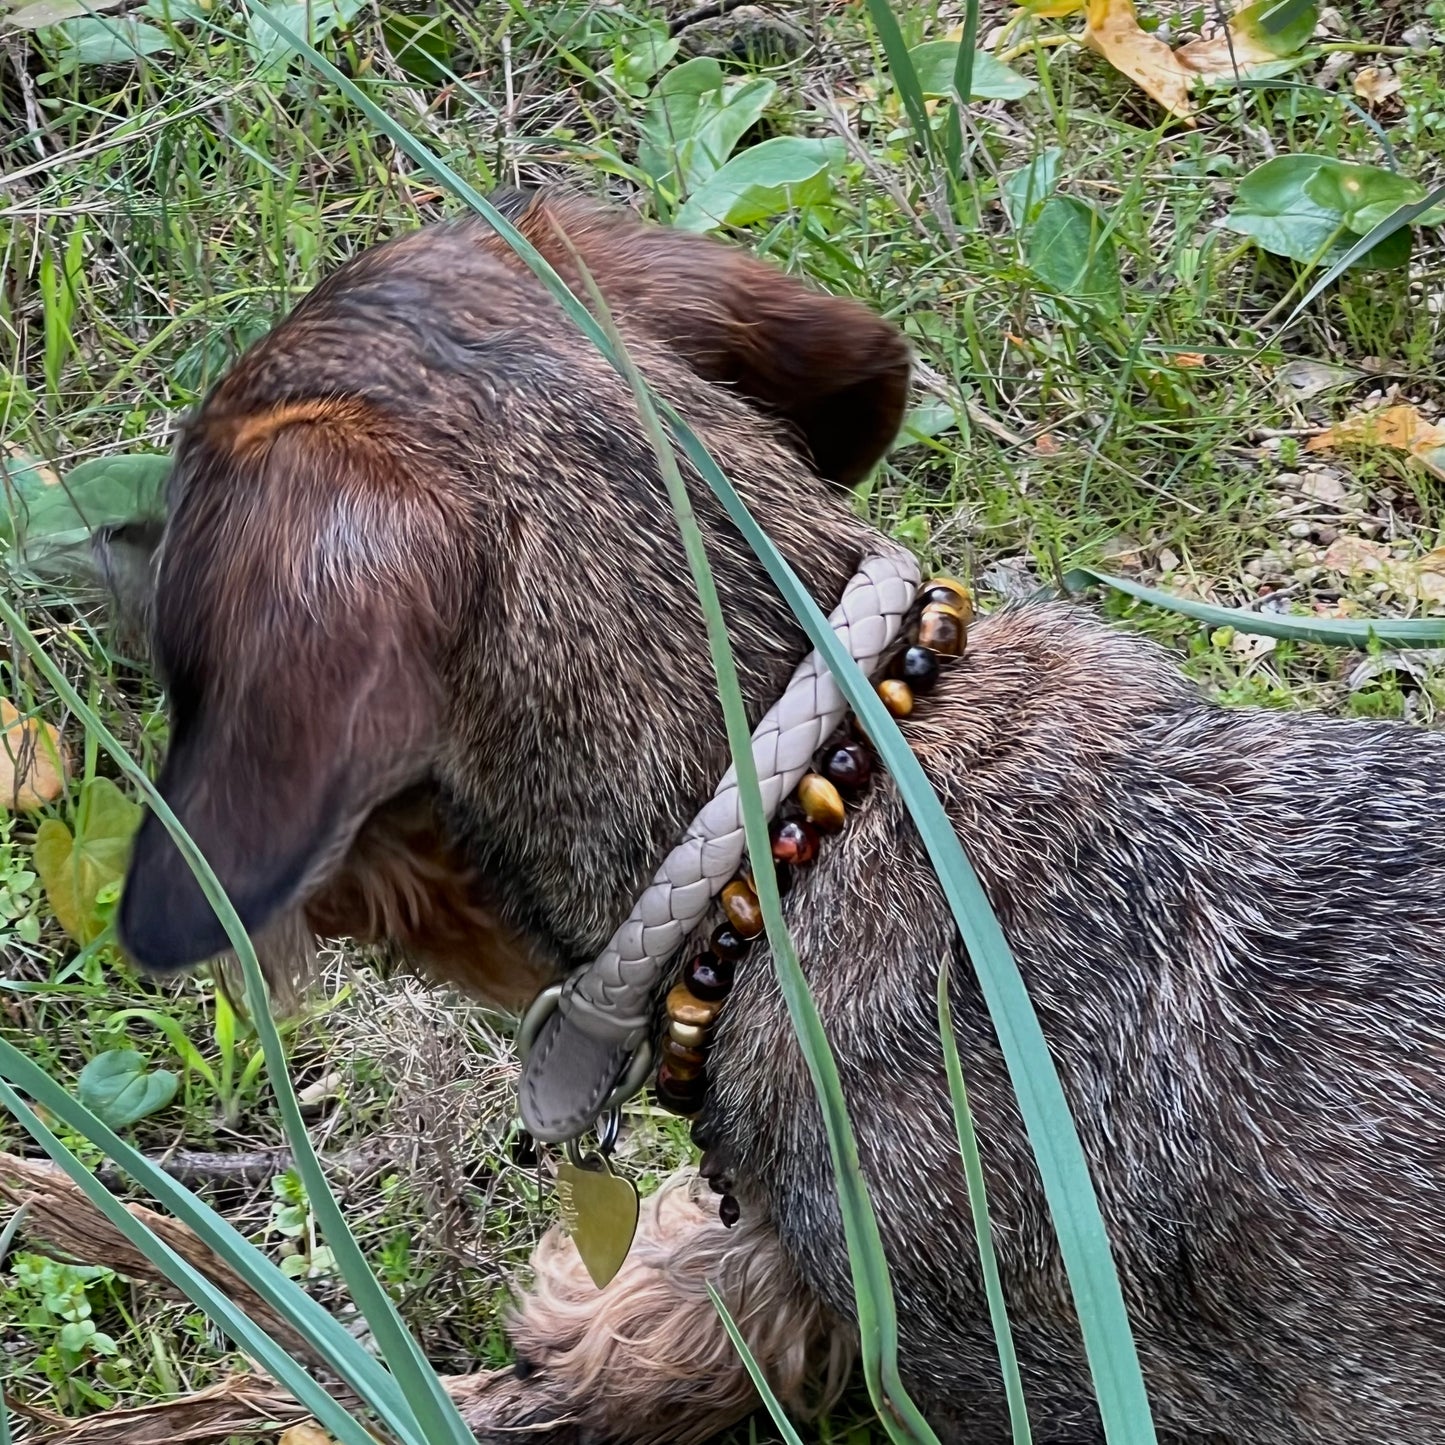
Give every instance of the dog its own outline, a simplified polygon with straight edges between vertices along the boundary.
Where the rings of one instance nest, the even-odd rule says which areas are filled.
[[[221,381],[180,432],[159,545],[145,562],[149,635],[171,714],[159,789],[210,861],[279,983],[313,934],[388,941],[430,974],[512,1009],[597,954],[730,763],[702,619],[656,459],[629,388],[483,221],[426,226],[355,257],[321,283]],[[1445,737],[1405,725],[1211,705],[1157,646],[1063,602],[997,609],[902,728],[975,864],[1026,980],[1086,1150],[1119,1270],[1160,1438],[1172,1445],[1445,1440],[1445,829]],[[897,1293],[902,1380],[942,1441],[986,1445],[1011,1439],[955,1138],[934,1000],[941,965],[950,987],[1034,1440],[1089,1445],[1104,1439],[1050,1216],[990,1019],[951,914],[896,786],[881,774],[782,903],[837,1061]],[[758,1403],[705,1289],[715,1281],[780,1399],[801,1418],[830,1408],[856,1357],[856,1306],[823,1122],[764,941],[743,965],[710,1049],[708,1102],[696,1129],[743,1214],[730,1231],[694,1172],[647,1201],[641,1234],[619,1276],[599,1294],[564,1236],[548,1237],[510,1326],[519,1368],[483,1378],[461,1404],[479,1437],[647,1445],[708,1440]],[[643,375],[694,428],[825,611],[880,537],[849,502],[900,430],[912,363],[900,331],[859,301],[824,293],[732,245],[647,224],[620,210],[545,191],[507,197],[507,213],[580,297],[590,275]],[[728,621],[751,725],[775,701],[809,644],[705,484],[682,463]],[[145,969],[174,972],[222,954],[227,938],[159,819],[148,815],[136,839],[117,918],[124,948]]]

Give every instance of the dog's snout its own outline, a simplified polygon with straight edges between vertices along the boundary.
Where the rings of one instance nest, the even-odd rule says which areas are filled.
[[[149,814],[138,833],[117,916],[117,931],[122,948],[135,962],[150,971],[167,973],[181,971],[201,963],[228,948],[226,932],[194,873],[159,819]]]

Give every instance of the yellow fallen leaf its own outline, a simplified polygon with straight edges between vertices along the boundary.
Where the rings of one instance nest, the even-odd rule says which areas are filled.
[[[302,1423],[288,1428],[279,1437],[277,1445],[336,1445],[332,1437],[314,1424]]]
[[[1353,415],[1311,438],[1306,444],[1306,451],[1318,452],[1340,447],[1377,447],[1406,453],[1415,461],[1438,476],[1445,478],[1445,425],[1427,421],[1413,405],[1398,404],[1393,406]]]
[[[1194,73],[1183,65],[1165,42],[1143,31],[1139,24],[1133,0],[1089,0],[1083,40],[1171,113],[1192,123],[1193,107],[1188,94]]]
[[[1355,94],[1373,105],[1379,105],[1401,90],[1403,81],[1387,67],[1368,66],[1361,69],[1354,78],[1353,89]]]
[[[64,787],[64,760],[57,728],[34,719],[22,719],[18,709],[8,700],[0,698],[0,808],[14,811],[35,809],[59,797]]]

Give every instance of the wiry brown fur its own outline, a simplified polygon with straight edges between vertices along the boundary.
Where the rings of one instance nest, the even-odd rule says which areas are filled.
[[[628,391],[483,227],[462,222],[369,251],[324,283],[222,383],[183,437],[156,581],[154,634],[176,721],[162,785],[252,923],[276,929],[308,912],[318,927],[435,936],[437,968],[486,989],[516,967],[559,970],[594,955],[728,763],[699,614],[657,468]],[[1022,968],[1083,1137],[1119,1265],[1162,1438],[1174,1445],[1317,1445],[1444,1438],[1445,1244],[1444,739],[1404,726],[1210,707],[1154,646],[1061,605],[996,612],[904,728],[975,862]],[[935,979],[946,965],[1036,1441],[1092,1445],[1101,1435],[1048,1213],[980,990],[905,808],[884,776],[785,899],[785,912],[839,1063],[897,1288],[905,1381],[946,1442],[1008,1439],[936,1034]],[[729,1177],[747,1225],[730,1237],[706,1214],[654,1238],[588,1314],[574,1255],[554,1242],[539,1255],[541,1286],[516,1326],[532,1375],[478,1389],[475,1422],[488,1439],[520,1423],[551,1440],[645,1442],[727,1424],[747,1398],[696,1287],[707,1271],[777,1270],[775,1326],[757,1336],[769,1374],[792,1390],[803,1377],[790,1331],[831,1350],[854,1305],[822,1122],[766,954],[760,947],[740,971],[710,1062],[709,1169]],[[815,294],[736,251],[563,201],[543,201],[521,219],[567,274],[555,223],[577,243],[647,375],[698,429],[825,609],[875,538],[829,482],[866,472],[898,423],[906,358],[892,330],[860,308]],[[753,719],[774,699],[807,644],[705,487],[690,474]],[[148,822],[121,903],[121,934],[146,963],[185,967],[217,947],[214,924],[185,891],[180,861]],[[698,1365],[682,1408],[674,1336]]]

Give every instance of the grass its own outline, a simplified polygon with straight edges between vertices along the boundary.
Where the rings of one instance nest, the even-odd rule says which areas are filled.
[[[1419,229],[1409,270],[1348,274],[1280,335],[1300,270],[1219,226],[1245,173],[1276,154],[1305,152],[1398,167],[1429,187],[1445,176],[1445,86],[1440,48],[1396,55],[1409,24],[1445,32],[1445,5],[1403,19],[1392,5],[1366,6],[1281,88],[1222,91],[1198,130],[1161,126],[1159,109],[1096,55],[1040,42],[1078,20],[1014,23],[1011,64],[1036,90],[972,108],[956,182],[920,145],[866,6],[799,11],[807,53],[761,70],[777,87],[746,143],[777,136],[842,136],[847,157],[826,193],[750,224],[738,238],[828,287],[860,296],[905,326],[925,366],[913,437],[859,494],[858,506],[935,563],[973,579],[990,606],[1085,564],[1219,603],[1337,616],[1415,616],[1442,610],[1415,562],[1440,545],[1445,483],[1389,452],[1309,453],[1308,435],[1373,398],[1438,406],[1445,255],[1437,230]],[[336,95],[221,11],[152,2],[140,15],[171,47],[143,62],[75,65],[55,31],[19,39],[0,84],[0,441],[67,474],[83,460],[164,447],[176,417],[315,280],[347,255],[450,210],[434,187]],[[384,984],[343,951],[329,959],[330,995],[291,1030],[292,1072],[320,1153],[339,1166],[339,1192],[368,1255],[437,1366],[456,1371],[506,1359],[498,1315],[505,1284],[549,1219],[548,1200],[506,1157],[512,1066],[497,1020],[404,983]],[[178,1076],[175,1100],[129,1130],[146,1153],[191,1161],[204,1195],[339,1310],[347,1303],[295,1175],[266,1169],[282,1132],[253,1064],[259,1046],[243,1025],[232,1036],[206,983],[160,987],[131,975],[103,939],[79,950],[54,920],[30,862],[35,819],[24,816],[0,830],[0,1032],[67,1083],[100,1051],[123,1044]],[[661,39],[641,7],[513,4],[426,9],[444,46],[422,67],[396,12],[357,9],[324,43],[335,62],[475,186],[552,180],[632,196]],[[157,1303],[103,1272],[83,1277],[18,1250],[0,1273],[0,1353],[12,1402],[68,1415],[162,1398],[225,1374],[226,1351],[194,1310]],[[1221,702],[1433,720],[1445,688],[1439,656],[1353,653],[1214,630],[1106,593],[1104,612],[1170,646]],[[147,767],[165,740],[157,690],[92,598],[6,570],[4,584],[72,682]],[[1059,191],[1098,208],[1123,279],[1118,308],[1103,311],[1061,294],[998,198],[1030,163],[1053,165]],[[83,778],[114,774],[15,648],[0,653],[0,695],[63,728]],[[689,1150],[675,1123],[639,1114],[623,1146],[646,1186]],[[926,4],[895,7],[906,46],[945,35],[963,16]],[[1351,86],[1366,66],[1391,65],[1401,85],[1361,122]],[[874,1438],[863,1407],[816,1438]],[[1177,38],[1203,11],[1155,9]],[[153,1018],[117,1015],[141,1006],[176,1024],[193,1054]],[[984,10],[984,41],[1012,12]],[[647,204],[663,220],[677,208],[660,195]]]

